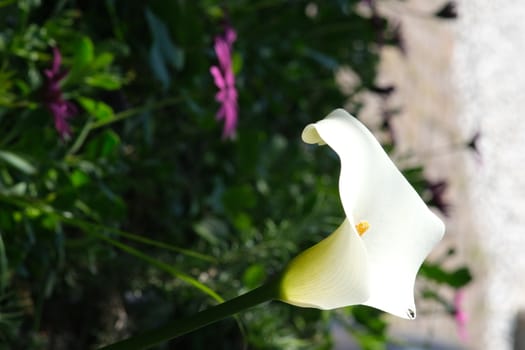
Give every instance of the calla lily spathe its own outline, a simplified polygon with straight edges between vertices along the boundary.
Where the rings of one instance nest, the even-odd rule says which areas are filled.
[[[327,145],[337,153],[341,162],[339,185],[340,195],[346,218],[335,232],[291,261],[283,273],[280,286],[280,299],[293,305],[323,309],[331,309],[358,304],[371,306],[404,318],[415,319],[414,284],[416,275],[423,261],[444,235],[444,224],[427,206],[389,158],[379,143],[365,126],[342,109],[337,109],[321,121],[307,126],[302,133],[303,141],[310,144]]]

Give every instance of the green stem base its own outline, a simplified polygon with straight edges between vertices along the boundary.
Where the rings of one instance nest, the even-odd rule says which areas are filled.
[[[212,323],[264,302],[274,299],[278,296],[279,279],[275,279],[247,293],[230,300],[197,313],[189,317],[171,322],[160,328],[141,334],[101,348],[98,350],[134,350],[145,349],[157,344],[177,337],[198,329]]]

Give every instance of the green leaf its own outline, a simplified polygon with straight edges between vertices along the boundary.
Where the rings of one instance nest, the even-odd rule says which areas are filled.
[[[414,167],[406,168],[402,170],[402,174],[406,177],[409,182],[414,182],[419,181],[424,177],[423,174],[423,170],[424,170],[422,166],[416,166]]]
[[[17,3],[18,6],[21,11],[28,12],[33,8],[35,8],[41,5],[41,0],[19,0]]]
[[[91,65],[95,69],[99,69],[106,68],[110,66],[114,59],[114,55],[108,52],[104,52],[96,56]]]
[[[75,42],[75,54],[73,60],[73,66],[76,68],[82,68],[86,66],[92,62],[94,58],[94,47],[93,43],[89,37],[83,36]]]
[[[107,157],[114,154],[117,150],[120,143],[120,138],[118,134],[111,130],[106,130],[101,134],[99,135],[90,142],[89,142],[87,146],[87,150],[88,154],[94,158]]]
[[[16,168],[22,172],[29,175],[36,173],[36,168],[23,158],[21,156],[9,151],[0,151],[0,158],[7,163]]]
[[[88,175],[84,172],[78,169],[74,170],[70,177],[72,183],[74,187],[78,188],[83,186],[89,183],[90,179]]]
[[[219,5],[215,5],[209,4],[209,5],[205,7],[205,11],[206,11],[208,16],[215,19],[221,19],[225,16],[224,11]]]
[[[242,69],[243,63],[243,59],[241,55],[237,52],[234,52],[232,58],[232,62],[233,72],[236,74],[240,73],[240,72]]]
[[[120,136],[111,130],[107,130],[104,134],[103,136],[103,140],[101,152],[101,156],[105,157],[115,152],[118,147],[120,144]]]
[[[243,275],[243,282],[245,286],[249,289],[253,289],[263,283],[266,278],[266,273],[265,269],[262,264],[253,264],[246,269]]]
[[[97,101],[90,98],[84,97],[78,97],[77,100],[80,105],[92,116],[96,118],[99,121],[105,121],[113,119],[114,115],[113,109],[105,103],[101,101]]]
[[[3,67],[0,71],[0,106],[6,106],[11,104],[15,99],[16,95],[11,92],[12,87],[13,83],[13,78],[16,72],[12,71],[3,71]],[[1,51],[1,44],[0,49]]]
[[[160,20],[151,10],[147,9],[146,12],[146,17],[153,39],[153,43],[150,49],[149,58],[151,68],[157,79],[161,81],[165,88],[169,87],[171,80],[168,68],[169,65],[180,71],[184,65],[184,51],[173,44],[169,34],[168,28],[165,23]]]
[[[76,218],[67,219],[62,217],[63,221],[78,227],[82,227],[91,231],[102,231],[114,234],[132,241],[166,250],[211,263],[216,263],[216,259],[212,256],[203,254],[192,250],[186,249],[166,243],[148,238],[141,235],[134,234],[111,227],[93,223]],[[49,216],[56,219],[56,216]]]
[[[85,81],[88,85],[108,90],[115,90],[119,89],[122,85],[122,81],[121,77],[115,74],[104,72],[100,72],[102,73],[97,73],[93,75],[86,77]]]
[[[252,221],[250,216],[245,213],[241,212],[242,213],[239,213],[234,217],[233,222],[234,225],[237,230],[242,232],[245,231],[249,231],[252,226]]]
[[[434,264],[426,263],[420,268],[420,273],[427,278],[442,284],[446,284],[455,288],[459,288],[464,286],[472,280],[472,276],[469,269],[466,267],[462,267],[452,271],[448,271],[444,270],[441,266]]]
[[[416,167],[407,168],[402,170],[402,173],[411,184],[417,192],[421,194],[426,188],[424,176],[423,171],[424,170],[422,166],[414,166]]]
[[[86,234],[94,236],[105,241],[131,255],[150,264],[150,265],[168,273],[174,277],[178,278],[195,287],[219,302],[223,302],[225,300],[221,297],[213,290],[189,275],[179,270],[171,265],[158,260],[128,245],[96,232],[87,230]]]
[[[228,188],[224,193],[222,197],[223,204],[227,211],[231,214],[241,211],[245,209],[253,208],[256,204],[257,200],[255,195],[255,191],[253,187],[248,185],[237,186]]]
[[[221,238],[225,237],[227,232],[227,228],[225,224],[221,221],[215,218],[207,217],[202,220],[198,223],[193,226],[194,231],[202,238],[208,242],[212,245],[216,245],[220,242]]]

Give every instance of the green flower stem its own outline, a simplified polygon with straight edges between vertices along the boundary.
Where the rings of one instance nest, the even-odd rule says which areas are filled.
[[[218,263],[217,259],[211,256],[187,249],[182,248],[151,239],[147,238],[143,236],[131,233],[111,227],[86,221],[78,218],[71,219],[60,215],[59,218],[62,222],[70,224],[74,226],[88,229],[89,232],[102,231],[110,232],[133,241],[144,244],[179,253],[186,256],[212,263]]]
[[[184,100],[184,97],[177,96],[161,100],[154,103],[149,103],[144,106],[129,109],[115,114],[111,119],[95,121],[91,119],[87,121],[79,135],[69,150],[67,151],[66,156],[71,156],[77,152],[83,145],[91,131],[120,121],[144,112],[157,110],[168,106],[177,104]]]
[[[90,132],[92,128],[92,124],[93,124],[92,118],[90,118],[85,124],[80,133],[71,147],[67,152],[67,156],[71,155],[75,153],[81,148]]]
[[[99,350],[134,350],[145,349],[157,344],[180,336],[215,322],[262,303],[277,298],[279,294],[279,279],[275,279],[245,294],[197,313],[189,317],[171,322],[162,327],[124,340],[107,346]]]
[[[177,96],[175,97],[166,98],[153,103],[147,103],[143,106],[128,109],[121,112],[115,114],[113,118],[107,120],[103,120],[94,122],[89,126],[92,130],[123,120],[138,114],[149,111],[153,111],[159,109],[179,103],[184,100],[185,97]]]

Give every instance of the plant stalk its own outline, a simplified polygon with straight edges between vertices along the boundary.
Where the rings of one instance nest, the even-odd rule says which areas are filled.
[[[157,329],[153,330],[128,338],[116,343],[101,348],[98,350],[134,350],[145,349],[162,342],[175,338],[203,327],[211,323],[215,322],[262,303],[277,298],[279,285],[279,279],[277,278],[251,291],[225,302],[199,312],[189,317],[171,322]]]

